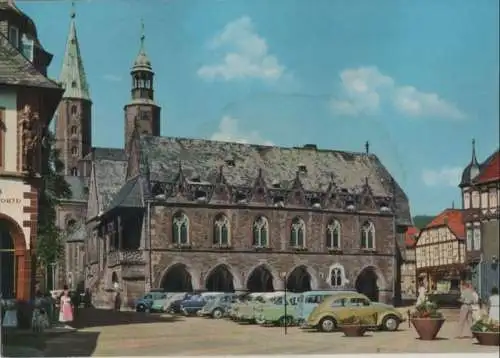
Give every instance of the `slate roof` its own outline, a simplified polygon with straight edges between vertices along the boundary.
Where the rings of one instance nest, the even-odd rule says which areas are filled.
[[[2,33],[0,33],[0,85],[24,86],[29,87],[47,88],[61,91],[61,87],[56,82],[49,79],[37,70],[34,66],[19,50],[14,47]]]
[[[297,148],[288,148],[236,143],[214,141],[210,140],[167,137],[141,136],[139,146],[141,154],[141,172],[149,176],[151,181],[174,182],[179,172],[179,163],[181,163],[183,173],[188,180],[198,176],[201,181],[212,182],[222,167],[225,180],[232,186],[253,187],[260,169],[268,188],[278,181],[281,188],[289,188],[295,179],[300,166],[305,166],[308,172],[300,174],[302,186],[307,191],[325,192],[333,180],[337,187],[358,193],[367,179],[372,191],[375,196],[391,197],[394,186],[396,200],[398,223],[402,225],[411,225],[411,218],[407,198],[405,194],[376,156],[372,154],[358,153],[301,147]],[[227,165],[229,159],[235,165]]]
[[[436,216],[422,231],[442,226],[447,226],[453,233],[457,238],[461,240],[465,239],[465,226],[463,218],[463,211],[458,209],[446,209]]]
[[[87,160],[99,160],[104,159],[106,160],[125,161],[127,160],[127,156],[124,149],[118,148],[97,147],[93,147],[89,153],[82,159]]]
[[[80,222],[76,228],[70,233],[68,235],[66,238],[66,242],[83,242],[87,236],[87,231],[85,223],[81,222]]]
[[[72,194],[71,201],[87,201],[88,197],[88,192],[89,178],[81,177],[69,176],[65,176],[66,181],[70,187]]]
[[[118,192],[125,182],[127,162],[104,159],[94,160],[94,172],[97,191],[98,206],[100,211],[108,207],[113,200],[116,193]]]

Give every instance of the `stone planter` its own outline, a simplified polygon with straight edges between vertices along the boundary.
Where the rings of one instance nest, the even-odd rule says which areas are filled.
[[[359,325],[340,325],[339,328],[344,334],[347,337],[363,337],[367,329],[367,327]]]
[[[488,332],[472,331],[473,335],[477,340],[479,345],[490,346],[500,346],[500,332]]]
[[[439,332],[445,321],[445,318],[412,318],[411,321],[421,340],[429,341],[434,340]]]

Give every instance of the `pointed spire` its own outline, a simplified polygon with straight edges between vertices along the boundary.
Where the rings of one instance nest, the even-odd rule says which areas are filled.
[[[370,145],[369,141],[366,141],[365,144],[365,153],[368,155],[370,152]]]
[[[68,36],[59,80],[65,90],[63,97],[64,98],[82,99],[90,101],[90,96],[89,89],[81,55],[76,29],[76,15],[75,6],[73,0],[70,15],[70,28]]]
[[[140,44],[140,48],[139,53],[134,62],[133,66],[132,71],[147,71],[152,72],[152,66],[150,61],[146,53],[145,48],[145,29],[144,22],[141,18],[141,29]]]
[[[453,199],[452,204],[452,209],[455,209],[455,202]]]
[[[472,142],[472,155],[471,164],[478,165],[477,157],[476,156],[475,140],[473,137]]]

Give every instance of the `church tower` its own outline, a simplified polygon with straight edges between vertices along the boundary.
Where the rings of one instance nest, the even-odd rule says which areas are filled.
[[[64,165],[64,175],[79,176],[86,175],[79,169],[79,161],[87,154],[91,151],[92,140],[91,137],[91,111],[92,103],[80,51],[76,30],[75,18],[76,14],[73,6],[71,13],[70,27],[61,71],[59,80],[65,91],[59,106],[56,121],[56,147],[60,152],[60,158]]]
[[[140,134],[146,134],[156,136],[160,136],[160,114],[161,108],[157,106],[154,100],[154,86],[153,84],[154,74],[151,63],[145,51],[144,43],[145,39],[144,28],[144,24],[141,23],[142,31],[140,42],[140,48],[138,56],[136,58],[130,73],[132,78],[131,101],[124,107],[125,117],[125,147],[128,153],[127,148],[132,134],[136,126]]]

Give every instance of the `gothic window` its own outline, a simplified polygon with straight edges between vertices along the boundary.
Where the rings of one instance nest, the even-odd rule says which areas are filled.
[[[299,218],[295,218],[292,222],[290,232],[290,246],[296,248],[304,248],[305,246],[305,224],[303,220]]]
[[[175,214],[173,219],[172,226],[172,242],[175,244],[189,244],[189,221],[187,216],[184,213],[180,212]]]
[[[70,130],[72,135],[78,134],[77,133],[77,126],[71,126],[71,129]]]
[[[72,115],[75,115],[77,112],[77,107],[76,105],[72,105],[70,111]],[[74,81],[73,83],[75,83]]]
[[[473,243],[474,249],[475,250],[480,250],[481,248],[481,230],[480,226],[475,226],[473,230],[473,239],[474,245]]]
[[[78,148],[76,147],[72,147],[71,150],[71,152],[73,156],[77,156],[78,154]]]
[[[343,280],[344,276],[344,272],[343,267],[339,266],[332,268],[330,274],[330,282],[331,286],[335,288],[342,287],[344,284]]]
[[[341,247],[341,238],[340,223],[336,220],[332,220],[327,227],[326,234],[326,245],[328,249],[340,249]]]
[[[262,216],[259,216],[255,221],[253,225],[253,246],[260,247],[268,247],[269,243],[269,234],[268,236],[269,231],[268,222],[266,218]]]
[[[78,176],[78,169],[76,167],[72,167],[70,173],[71,171],[71,176]]]
[[[221,214],[217,217],[215,222],[214,225],[214,232],[213,243],[217,245],[229,245],[230,239],[230,226],[229,221],[226,216]]]
[[[67,221],[66,228],[69,231],[73,229],[74,229],[76,222],[74,219],[70,219]]]
[[[375,249],[375,228],[373,223],[371,222],[365,222],[362,227],[361,230],[361,248],[364,249],[371,250]]]

